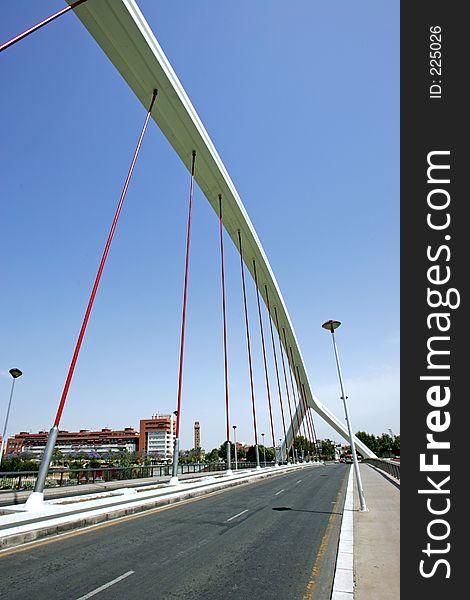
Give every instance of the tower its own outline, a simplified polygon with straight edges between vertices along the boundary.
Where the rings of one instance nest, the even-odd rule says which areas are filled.
[[[196,449],[201,447],[200,428],[199,420],[194,423],[194,448]]]

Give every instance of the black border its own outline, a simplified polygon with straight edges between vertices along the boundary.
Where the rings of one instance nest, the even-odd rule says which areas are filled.
[[[466,575],[470,568],[467,564],[466,538],[470,533],[468,492],[464,490],[469,473],[465,456],[468,435],[463,429],[470,405],[464,377],[470,366],[470,354],[465,348],[470,341],[465,315],[470,255],[466,242],[470,235],[465,213],[470,197],[465,185],[470,168],[466,163],[470,105],[464,88],[468,87],[466,63],[469,36],[462,3],[429,1],[401,3],[400,93],[401,103],[400,149],[401,297],[401,558],[400,564],[401,598],[423,598],[427,600],[466,597]],[[425,477],[433,474],[420,472],[419,455],[426,452],[427,432],[426,416],[433,408],[427,403],[426,392],[431,383],[420,381],[420,376],[427,374],[427,342],[432,332],[428,328],[426,320],[431,311],[427,301],[427,271],[431,264],[426,255],[428,245],[436,248],[446,242],[452,251],[449,261],[441,260],[439,264],[451,266],[451,280],[446,286],[456,288],[460,294],[460,307],[453,309],[438,308],[450,312],[451,326],[448,333],[450,354],[442,360],[450,365],[450,383],[451,399],[447,407],[451,418],[450,428],[438,439],[451,441],[450,450],[440,451],[440,461],[450,463],[450,511],[442,516],[450,525],[450,536],[440,543],[428,539],[427,528],[433,517],[426,508],[427,495],[418,494],[418,489],[430,488]],[[451,196],[451,224],[446,232],[430,230],[426,222],[428,212],[427,197],[430,187],[427,181],[427,154],[437,150],[450,150],[450,184],[445,186]],[[431,26],[440,26],[442,30],[441,77],[430,75],[430,30]],[[432,577],[424,578],[419,571],[420,560],[426,559],[424,571],[431,572],[430,566],[441,557],[449,561],[450,577],[446,578],[447,566],[440,564]],[[429,540],[436,549],[450,544],[449,552],[428,557],[422,552]],[[441,81],[442,89],[441,98],[430,98],[429,89],[434,80]],[[444,473],[436,473],[435,480],[442,480]],[[443,241],[446,234],[452,239]]]

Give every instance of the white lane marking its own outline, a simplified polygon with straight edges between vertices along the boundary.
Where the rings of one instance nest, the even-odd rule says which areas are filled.
[[[285,489],[282,489],[275,494],[275,495],[279,495],[281,493],[285,491]]]
[[[228,519],[227,520],[226,522],[229,522],[247,512],[248,512],[248,509],[245,509],[245,510],[235,515]]]
[[[89,593],[77,599],[78,600],[86,600],[115,584],[129,576],[133,574],[135,572],[131,570],[117,578],[92,591]]]
[[[299,480],[295,483],[297,484],[303,481],[301,480],[303,479]]]

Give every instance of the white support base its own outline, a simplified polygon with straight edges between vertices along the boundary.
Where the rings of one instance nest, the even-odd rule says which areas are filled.
[[[227,471],[226,469],[225,476],[231,476],[233,473],[232,469],[228,469]]]
[[[44,494],[41,492],[32,492],[29,496],[25,504],[25,510],[33,512],[38,512],[44,510]]]
[[[178,477],[171,477],[167,485],[170,486],[175,486],[180,485],[180,483]]]

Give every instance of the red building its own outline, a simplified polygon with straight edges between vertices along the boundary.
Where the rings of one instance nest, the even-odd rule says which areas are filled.
[[[71,432],[60,429],[55,447],[64,454],[79,452],[111,452],[126,451],[133,452],[139,450],[139,432],[131,427],[127,427],[122,430],[112,430],[108,428],[104,428],[99,431],[92,431],[84,429],[77,432]],[[33,433],[23,431],[8,439],[6,450],[6,455],[25,452],[42,455],[48,438],[48,432],[44,431]]]

